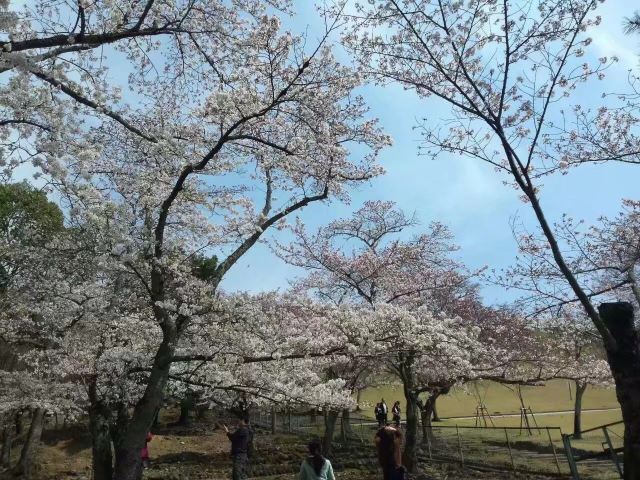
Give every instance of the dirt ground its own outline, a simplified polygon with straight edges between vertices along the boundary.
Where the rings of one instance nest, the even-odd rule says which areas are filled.
[[[150,445],[151,467],[145,471],[144,478],[151,480],[221,480],[230,478],[231,465],[228,440],[222,431],[207,420],[195,423],[188,428],[164,425],[157,430]],[[90,439],[86,426],[77,425],[70,428],[45,430],[35,480],[91,479],[91,460]],[[274,435],[258,430],[256,437],[256,453],[252,461],[250,478],[264,480],[294,480],[300,464],[306,453],[307,438],[291,435],[278,434]],[[332,459],[339,480],[381,480],[372,446],[358,444],[346,449],[336,451]],[[416,480],[499,480],[506,480],[510,478],[509,474],[471,471],[461,471],[456,465],[422,465],[422,473],[412,478]],[[518,479],[541,480],[545,477],[519,476]],[[8,474],[0,472],[0,479],[11,478]],[[19,454],[19,448],[14,448],[14,455]]]

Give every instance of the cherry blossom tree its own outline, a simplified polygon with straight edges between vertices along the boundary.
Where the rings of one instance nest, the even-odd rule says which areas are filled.
[[[359,82],[353,71],[339,65],[323,44],[306,57],[301,38],[279,33],[279,23],[275,17],[252,17],[232,36],[238,39],[216,46],[215,58],[201,58],[177,79],[171,67],[183,68],[173,63],[164,77],[140,88],[154,88],[147,109],[135,116],[142,130],[153,133],[153,141],[115,122],[104,123],[100,129],[92,129],[79,141],[48,157],[42,167],[51,184],[60,191],[66,205],[105,216],[104,222],[119,226],[112,253],[120,258],[121,266],[138,279],[147,303],[145,314],[153,318],[162,335],[141,396],[116,445],[115,477],[125,479],[134,478],[140,461],[138,453],[161,400],[179,342],[193,318],[208,314],[208,293],[215,290],[225,274],[267,231],[292,213],[332,195],[346,199],[348,187],[381,173],[375,162],[376,152],[388,142],[372,121],[363,120],[366,110],[361,98],[351,94]],[[213,281],[205,288],[184,269],[184,260],[197,251],[215,251],[219,260]],[[369,146],[371,152],[358,159],[348,156],[350,144]]]
[[[288,245],[281,245],[279,250],[281,258],[289,263],[306,269],[310,274],[293,285],[296,290],[312,293],[335,304],[349,303],[354,304],[364,303],[372,306],[377,303],[394,303],[420,301],[440,290],[447,291],[463,286],[469,276],[449,255],[457,249],[451,242],[452,236],[444,225],[434,222],[426,232],[404,240],[401,235],[408,233],[417,225],[417,220],[398,209],[393,202],[368,201],[350,217],[334,221],[311,236],[300,222],[294,227],[295,241]]]
[[[593,300],[624,299],[639,305],[640,295],[637,279],[640,256],[638,244],[640,237],[640,211],[637,201],[624,200],[622,211],[614,218],[602,217],[592,226],[565,216],[554,227],[558,239],[565,247],[565,260],[582,286],[589,298]],[[520,304],[533,315],[552,314],[562,311],[564,307],[572,307],[580,303],[574,291],[567,285],[562,274],[552,260],[553,254],[543,235],[538,232],[514,230],[514,235],[517,239],[520,253],[514,266],[493,277],[494,282],[507,288],[518,290],[523,294]]]
[[[297,239],[289,245],[280,247],[281,257],[291,264],[308,269],[309,275],[293,283],[296,291],[310,292],[329,304],[376,311],[389,305],[397,306],[397,310],[383,310],[380,315],[359,313],[360,329],[378,335],[378,341],[355,341],[356,357],[376,355],[375,360],[402,381],[406,402],[407,431],[404,456],[405,465],[413,470],[416,466],[418,415],[423,415],[424,437],[430,434],[429,427],[436,399],[457,384],[480,379],[514,383],[530,383],[554,376],[544,365],[544,357],[530,325],[522,318],[482,306],[477,287],[471,280],[473,276],[450,257],[456,249],[451,242],[451,235],[442,224],[433,224],[428,232],[406,239],[406,234],[418,223],[414,217],[408,217],[391,202],[367,202],[351,218],[334,221],[311,236],[300,224],[293,229]],[[445,343],[464,345],[465,354],[461,356],[452,348],[447,355],[438,353],[434,337]],[[424,348],[415,346],[412,342],[425,342]],[[408,318],[406,325],[398,319]]]
[[[366,119],[366,105],[353,92],[360,82],[356,73],[335,61],[324,37],[309,51],[303,38],[281,32],[277,17],[267,15],[264,2],[179,2],[171,4],[152,2],[116,2],[103,7],[79,3],[76,28],[65,7],[43,1],[40,9],[8,15],[11,38],[3,43],[8,88],[30,91],[27,110],[12,101],[17,95],[6,95],[5,139],[9,144],[20,138],[22,143],[14,145],[5,161],[11,168],[29,160],[59,197],[72,225],[99,224],[101,236],[96,277],[84,283],[86,290],[130,291],[122,303],[98,306],[94,312],[110,308],[123,333],[130,327],[149,342],[136,347],[110,344],[106,354],[116,356],[97,365],[113,365],[108,374],[118,374],[116,366],[140,369],[131,381],[139,387],[121,386],[134,406],[132,415],[119,423],[114,478],[136,479],[140,460],[138,454],[170,378],[172,362],[186,359],[176,354],[188,326],[214,314],[213,294],[227,271],[271,229],[305,206],[331,198],[348,199],[347,188],[382,173],[376,162],[377,151],[389,142],[373,121]],[[124,85],[117,85],[95,47],[109,42],[131,65],[131,74]],[[204,251],[220,258],[208,285],[192,275],[188,258]],[[360,158],[348,154],[352,144],[362,146]],[[155,32],[167,35],[167,42],[147,38]],[[274,7],[284,7],[286,2],[272,2]]]
[[[542,330],[547,337],[545,341],[548,345],[550,363],[556,364],[559,370],[557,377],[573,381],[575,387],[574,392],[574,434],[575,438],[581,438],[581,423],[582,399],[585,392],[589,386],[609,386],[613,384],[610,368],[605,358],[605,354],[591,323],[579,309],[565,309],[564,315],[560,318],[545,322]]]
[[[637,115],[625,108],[611,109],[603,108],[583,117],[581,108],[573,109],[569,101],[574,90],[595,78],[603,78],[606,70],[616,59],[601,58],[593,63],[586,59],[585,53],[592,41],[585,32],[602,20],[594,12],[599,2],[592,0],[566,3],[560,1],[494,2],[474,1],[467,3],[393,0],[389,2],[373,2],[357,7],[345,36],[345,44],[378,83],[397,82],[421,96],[438,98],[450,107],[453,117],[444,131],[423,123],[425,148],[431,155],[445,152],[465,155],[487,163],[517,188],[531,207],[551,252],[555,265],[602,337],[613,372],[625,423],[625,479],[640,479],[640,416],[638,369],[640,362],[637,331],[621,320],[627,326],[619,328],[604,320],[565,258],[566,254],[541,204],[540,177],[582,162],[623,161],[636,158],[640,149],[635,128]],[[584,117],[594,121],[607,120],[606,129],[589,138],[596,125],[583,135]],[[562,120],[562,111],[577,112],[575,120]],[[606,139],[605,149],[600,147],[599,139]],[[603,307],[607,313],[615,307]]]
[[[270,7],[286,12],[290,4],[286,0],[235,2],[180,0],[176,2],[121,0],[110,2],[79,1],[75,2],[37,0],[18,7],[5,1],[0,6],[2,10],[0,50],[0,74],[4,79],[2,87],[3,97],[0,131],[2,135],[4,176],[10,176],[14,168],[37,157],[42,148],[49,149],[60,141],[65,142],[76,133],[82,122],[63,121],[79,114],[87,122],[109,120],[150,141],[158,140],[152,133],[143,131],[135,122],[133,111],[153,85],[154,79],[164,67],[157,64],[159,58],[166,58],[167,72],[175,65],[174,78],[183,77],[178,71],[184,69],[196,74],[203,81],[200,65],[206,64],[223,74],[225,68],[218,64],[219,44],[235,43],[234,49],[245,40],[234,33],[245,30]],[[130,75],[125,81],[116,81],[108,64],[120,64]]]
[[[467,375],[473,368],[472,360],[480,345],[477,340],[478,329],[464,325],[462,320],[432,313],[430,309],[424,306],[412,309],[387,303],[379,303],[373,309],[363,306],[357,308],[345,306],[341,307],[335,328],[343,333],[349,340],[350,349],[357,355],[362,355],[379,362],[402,381],[406,404],[406,433],[403,456],[403,464],[412,471],[416,468],[417,453],[418,397],[431,385],[443,379],[449,381],[454,377]]]

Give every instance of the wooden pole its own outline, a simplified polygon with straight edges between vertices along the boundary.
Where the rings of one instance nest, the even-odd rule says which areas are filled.
[[[558,471],[559,474],[562,474],[561,469],[554,444],[551,437],[549,427],[546,427],[547,432],[550,444]]]
[[[571,446],[569,435],[564,434],[562,435],[563,443],[564,447],[573,480],[580,480],[580,478],[575,460],[573,456],[573,452]]]
[[[458,441],[459,450],[461,463],[463,468],[464,468],[464,457],[463,452],[461,439],[459,431],[458,425],[456,425],[456,430]]]
[[[605,425],[602,429],[613,461],[616,467],[621,479],[623,478],[623,471],[618,460],[618,456],[614,448],[612,443],[606,426]]]
[[[505,427],[504,430],[507,445],[512,466],[513,472],[516,472],[516,468],[515,463],[513,456],[507,429]]]

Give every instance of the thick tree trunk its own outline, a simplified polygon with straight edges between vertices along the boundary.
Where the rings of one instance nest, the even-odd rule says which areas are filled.
[[[325,455],[330,455],[332,452],[332,445],[335,432],[335,428],[337,421],[338,415],[338,411],[330,411],[326,413],[325,420],[325,427],[323,439],[323,450]]]
[[[15,416],[15,433],[16,437],[21,436],[24,430],[24,412],[22,411],[18,411]]]
[[[25,443],[22,449],[20,458],[15,468],[15,473],[24,477],[25,478],[29,478],[32,476],[34,468],[34,462],[40,443],[44,420],[44,409],[40,408],[36,408],[33,413],[31,423]]]
[[[0,458],[0,464],[4,467],[10,467],[10,459],[12,443],[12,436],[13,428],[9,424],[5,424],[3,428],[2,433],[2,450]]]
[[[358,389],[356,395],[356,407],[355,411],[360,413],[361,409],[360,405],[361,401],[361,397],[362,389]]]
[[[196,417],[199,421],[205,419],[208,409],[206,405],[202,405],[204,406],[196,406],[195,411],[196,409]]]
[[[89,423],[92,440],[92,467],[94,480],[111,480],[113,476],[113,453],[111,441],[110,426],[110,412],[103,406],[97,404],[91,407],[89,414]]]
[[[410,473],[415,473],[417,470],[417,444],[419,411],[418,398],[414,391],[413,360],[413,356],[409,354],[406,358],[401,358],[400,375],[403,384],[403,388],[406,404],[406,425],[403,454],[402,459],[403,464]]]
[[[191,423],[190,418],[190,413],[193,406],[192,399],[188,395],[180,400],[180,416],[178,421],[178,425],[183,426],[187,426]]]
[[[640,480],[640,336],[634,325],[633,308],[631,304],[626,302],[608,303],[600,305],[599,310],[602,319],[616,341],[616,349],[607,348],[608,361],[616,384],[616,394],[621,407],[625,427],[624,438],[624,480]]]
[[[433,412],[435,404],[435,396],[430,396],[425,402],[421,410],[422,436],[422,442],[426,444],[431,442],[433,437],[432,432],[432,424]]]
[[[160,407],[169,373],[170,366],[178,336],[174,325],[167,319],[164,324],[163,341],[160,345],[156,354],[144,394],[135,406],[132,416],[127,425],[116,448],[114,476],[117,480],[138,480],[141,474],[142,466],[140,451],[144,447],[146,436],[152,425],[156,411]]]
[[[587,388],[588,384],[584,383],[584,384],[577,380],[575,382],[575,391],[574,414],[574,428],[573,432],[574,438],[578,439],[582,439],[581,430],[582,432],[581,424],[582,402],[583,395]]]
[[[439,395],[438,395],[434,397],[432,409],[433,411],[433,422],[440,422],[441,420],[438,414],[437,409],[437,399]]]
[[[159,420],[160,412],[160,408],[158,408],[154,417],[152,428],[155,429],[159,427]]]
[[[350,421],[350,409],[343,409],[342,413],[341,422],[341,438],[343,443],[348,443],[354,436],[354,435]]]

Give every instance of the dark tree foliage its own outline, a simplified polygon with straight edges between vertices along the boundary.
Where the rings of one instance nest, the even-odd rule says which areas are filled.
[[[192,269],[193,275],[202,280],[206,282],[210,281],[216,277],[216,269],[218,265],[218,260],[216,256],[207,257],[200,255],[192,257]]]
[[[64,219],[63,214],[59,207],[48,199],[45,193],[26,183],[0,184],[0,234],[4,245],[17,244],[24,247],[33,246],[44,243],[57,233],[64,229]],[[12,277],[20,267],[9,261],[0,251],[0,291],[6,289]]]

